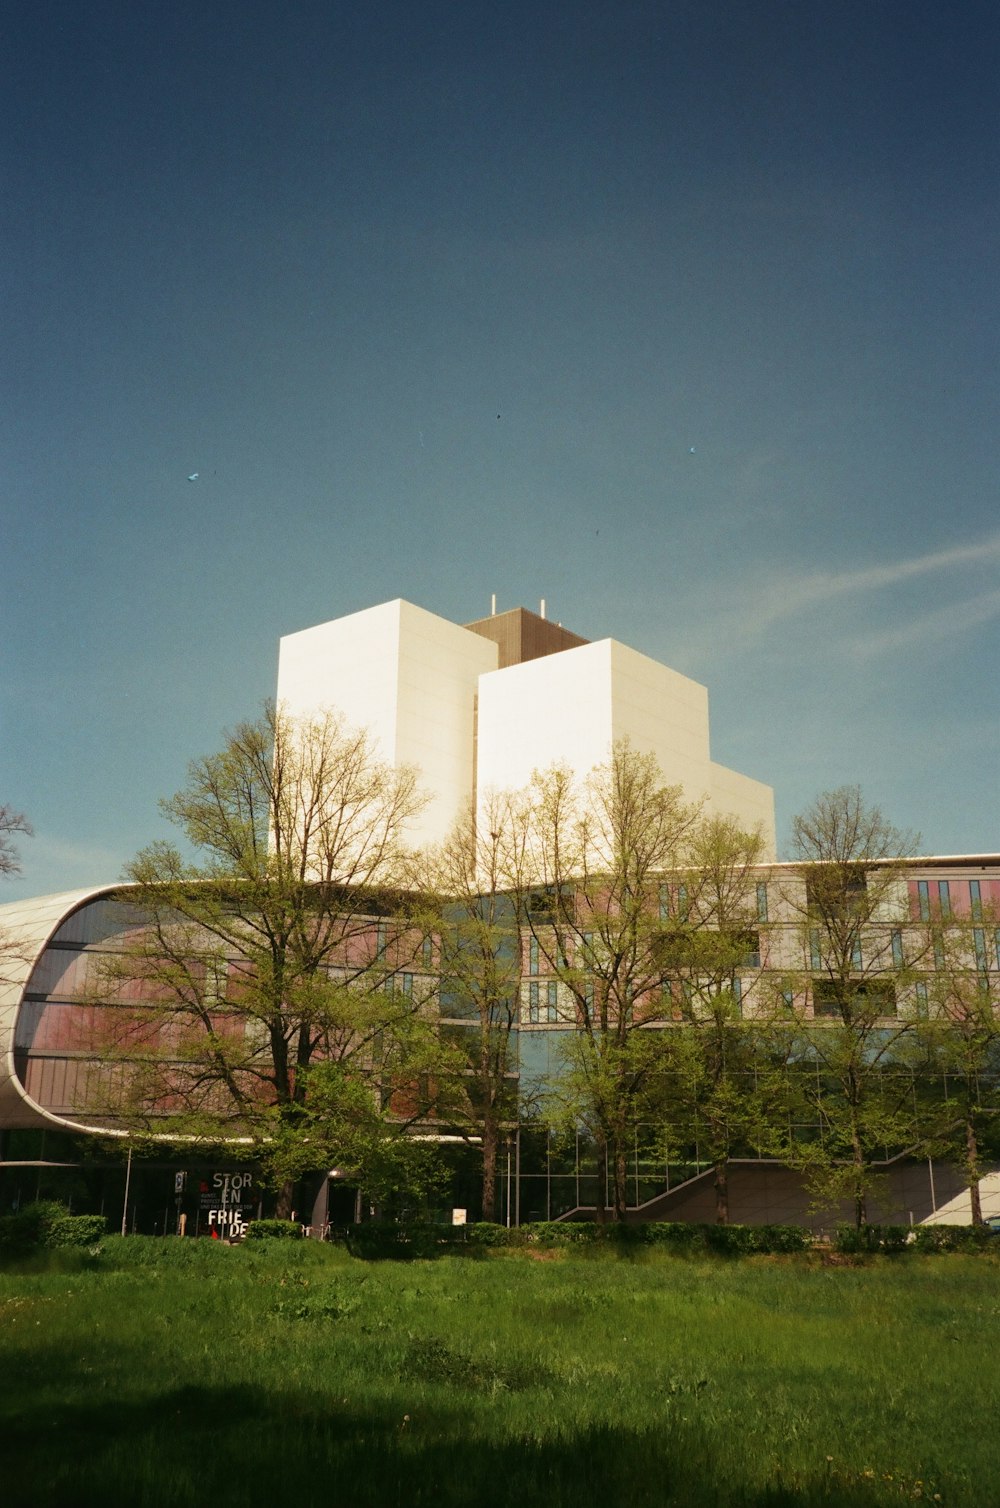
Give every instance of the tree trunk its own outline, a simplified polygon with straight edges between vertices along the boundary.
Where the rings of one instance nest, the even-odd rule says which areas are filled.
[[[715,1189],[716,1223],[720,1225],[728,1225],[729,1217],[728,1160],[723,1158],[716,1161],[714,1185]]]
[[[854,1198],[855,1212],[855,1226],[859,1231],[867,1222],[867,1202],[866,1193],[863,1182],[863,1167],[857,1166],[856,1172]]]
[[[855,1221],[856,1228],[860,1230],[867,1222],[867,1207],[864,1176],[864,1155],[856,1119],[852,1118],[852,1145],[854,1169],[854,1187]]]
[[[596,1143],[597,1183],[595,1202],[595,1219],[600,1226],[607,1223],[606,1191],[607,1187],[608,1155],[607,1140],[603,1133],[598,1134]]]
[[[983,1225],[983,1220],[978,1161],[978,1143],[974,1121],[970,1115],[966,1121],[966,1168],[969,1185],[972,1225]]]
[[[276,1218],[286,1220],[291,1219],[294,1206],[294,1193],[295,1185],[293,1180],[285,1180],[280,1186],[278,1193],[276,1207]]]
[[[496,1172],[497,1150],[497,1132],[489,1117],[485,1117],[482,1128],[483,1141],[482,1146],[483,1165],[482,1178],[482,1219],[487,1222],[495,1222],[497,1213],[496,1206]]]
[[[613,1182],[613,1218],[616,1223],[623,1223],[626,1217],[627,1201],[627,1162],[624,1146],[624,1139],[616,1134],[614,1141]]]

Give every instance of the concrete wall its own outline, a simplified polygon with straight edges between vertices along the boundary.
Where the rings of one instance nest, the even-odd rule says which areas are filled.
[[[798,1224],[819,1232],[832,1232],[838,1223],[854,1224],[853,1204],[846,1201],[835,1208],[814,1211],[802,1175],[779,1164],[736,1160],[729,1167],[730,1220],[734,1224]],[[870,1222],[904,1225],[926,1223],[969,1224],[967,1193],[961,1210],[961,1179],[955,1168],[944,1162],[933,1163],[900,1159],[887,1165],[878,1191],[868,1200]],[[678,1221],[696,1223],[715,1223],[714,1175],[709,1171],[629,1212],[628,1221]],[[953,1201],[945,1211],[941,1201]]]
[[[495,671],[480,678],[478,729],[478,793],[519,789],[529,782],[533,772],[564,762],[582,774],[608,757],[614,734],[611,699],[610,641],[606,640]]]
[[[280,640],[277,699],[294,718],[329,709],[342,714],[350,725],[369,730],[380,757],[395,766],[415,765],[430,805],[408,828],[408,839],[417,845],[442,840],[472,797],[474,708],[479,675],[496,667],[498,650],[494,643],[400,599],[287,636]]]
[[[474,728],[475,702],[481,675],[496,668],[498,653],[497,644],[403,601],[401,605],[395,762],[414,765],[420,770],[422,784],[433,800],[421,818],[417,841],[434,843],[446,837],[456,818],[467,809],[474,792]]]
[[[713,809],[733,815],[748,826],[763,825],[769,858],[774,853],[774,806],[771,788],[712,763],[709,751],[708,693],[705,687],[615,640],[607,639],[484,675],[480,680],[478,780],[480,799],[490,790],[517,789],[527,784],[534,771],[565,763],[581,776],[608,759],[613,743],[626,738],[637,751],[655,755],[666,783],[681,785],[688,800],[707,800]]]
[[[759,825],[764,836],[765,844],[762,859],[772,862],[776,857],[775,805],[773,788],[713,762],[710,766],[710,805],[715,812],[737,816],[745,828],[751,829]]]

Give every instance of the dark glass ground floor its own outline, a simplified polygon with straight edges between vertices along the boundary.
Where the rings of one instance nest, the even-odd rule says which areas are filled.
[[[275,1214],[275,1198],[253,1163],[222,1155],[198,1157],[166,1148],[133,1152],[96,1138],[53,1131],[8,1131],[0,1133],[0,1214],[8,1214],[38,1199],[60,1200],[74,1213],[103,1214],[111,1230],[154,1235],[239,1236],[247,1220]],[[523,1127],[506,1137],[497,1162],[497,1221],[509,1225],[564,1218],[593,1219],[598,1169],[592,1144],[581,1134],[562,1135],[535,1127]],[[481,1219],[481,1154],[478,1146],[453,1143],[439,1149],[445,1174],[440,1195],[432,1203],[400,1200],[377,1209],[347,1182],[320,1172],[303,1179],[296,1189],[296,1217],[304,1223],[335,1228],[375,1217],[451,1221],[457,1210],[470,1222]],[[716,1217],[713,1172],[696,1147],[668,1162],[637,1134],[629,1161],[629,1219],[711,1221]],[[776,1162],[746,1156],[734,1160],[729,1169],[730,1220],[743,1224],[792,1223],[826,1230],[851,1210],[814,1211],[800,1176]],[[943,1161],[888,1157],[869,1210],[869,1219],[887,1223],[918,1223],[949,1209],[945,1217],[962,1224],[962,1182],[955,1169]]]

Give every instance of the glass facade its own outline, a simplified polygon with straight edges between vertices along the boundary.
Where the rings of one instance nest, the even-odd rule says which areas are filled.
[[[119,965],[148,922],[129,904],[98,896],[62,919],[40,951],[25,984],[13,1042],[17,1075],[31,1099],[45,1111],[86,1124],[107,1122],[108,1087],[114,1070],[95,1060],[124,1020],[141,1024],[142,1007],[154,999],[154,983]],[[965,970],[1000,993],[1000,934],[995,907],[1000,881],[935,878],[910,882],[899,926],[882,919],[855,941],[850,956],[858,998],[866,1000],[874,1017],[892,1018],[898,1006],[902,1019],[926,1017],[944,982],[929,972],[955,966],[957,927],[964,922]],[[565,1072],[567,1050],[574,1041],[577,998],[594,998],[594,980],[584,972],[593,961],[594,935],[578,933],[570,949],[575,968],[558,978],[548,970],[553,949],[543,925],[540,939],[511,927],[511,1004],[520,1019],[514,1037],[523,1115],[536,1114],[547,1086]],[[744,898],[750,924],[767,922],[767,931],[738,933],[747,946],[738,968],[774,970],[762,980],[747,972],[732,979],[736,1000],[752,1018],[758,991],[768,986],[787,1011],[836,1019],[837,996],[824,979],[825,932],[800,925],[783,932],[780,884],[752,881]],[[527,1121],[509,1128],[510,1166],[501,1158],[500,1180],[507,1178],[513,1218],[555,1218],[573,1209],[593,1207],[599,1170],[593,1140],[583,1125],[565,1133]],[[447,951],[444,937],[413,937],[412,956],[403,958],[398,936],[382,922],[366,918],[361,952],[367,961],[376,952],[385,959],[378,986],[382,993],[416,1001],[433,999],[449,1033],[476,1034],[479,1011],[457,982],[436,977]],[[639,1125],[627,1153],[630,1204],[640,1206],[708,1167],[707,1145],[695,1135],[685,1147],[664,1146],[664,1133]],[[238,960],[206,955],[189,963],[221,1030],[241,1031],[225,1004],[239,984]],[[670,1028],[690,981],[679,968],[663,986],[658,962],[651,984],[631,993],[628,979],[615,985],[617,1000],[634,1006],[637,1022],[645,1006]],[[675,919],[688,904],[681,886],[652,888],[648,905],[654,927],[666,904]],[[898,975],[909,957],[925,974],[916,980],[869,977],[890,959]],[[820,1135],[819,1122],[805,1118],[794,1134],[803,1139]],[[774,960],[783,951],[784,973],[780,975]],[[917,926],[925,910],[931,925]],[[751,1146],[738,1155],[758,1156]]]

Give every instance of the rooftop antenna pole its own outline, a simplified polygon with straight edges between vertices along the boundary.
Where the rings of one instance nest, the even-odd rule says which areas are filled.
[[[546,603],[544,597],[540,602],[540,617],[545,620],[546,614]]]
[[[491,597],[491,616],[496,616],[496,595],[494,592]]]

